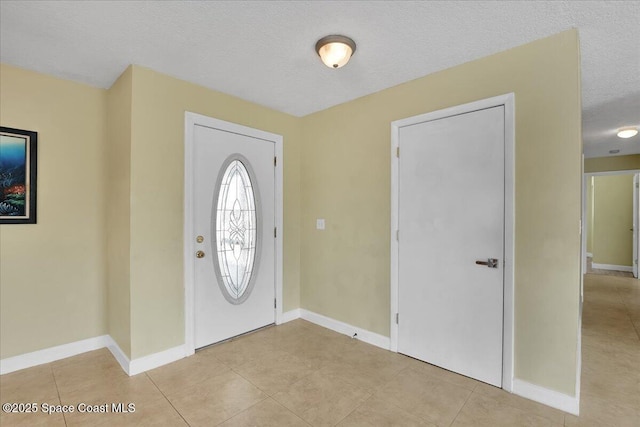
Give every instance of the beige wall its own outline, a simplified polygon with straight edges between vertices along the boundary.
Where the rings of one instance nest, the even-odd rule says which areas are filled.
[[[41,131],[39,204],[41,221],[37,226],[2,226],[2,357],[98,335],[110,331],[133,360],[184,343],[182,236],[184,111],[191,111],[284,135],[284,264],[284,310],[303,307],[384,335],[389,334],[390,121],[509,92],[516,94],[516,190],[515,375],[520,379],[572,395],[575,383],[580,257],[579,233],[581,169],[579,59],[577,32],[573,30],[428,76],[300,119],[135,66],[128,70],[109,92],[2,66],[2,124]],[[327,231],[318,233],[314,226],[316,217],[327,219]],[[106,189],[107,169],[117,188]],[[80,198],[54,190],[71,187]],[[110,320],[106,320],[107,288]],[[105,200],[116,205],[107,209]]]
[[[183,237],[184,113],[190,111],[283,135],[284,141],[284,310],[299,308],[300,196],[299,119],[255,104],[192,84],[141,67],[133,66],[131,159],[131,189],[130,244],[131,320],[131,357],[137,358],[183,344],[184,340]]]
[[[597,172],[614,171],[629,170],[640,169],[640,154],[633,155],[617,156],[584,159],[584,172],[587,173]]]
[[[184,343],[182,240],[184,111],[191,111],[284,135],[284,311],[299,307],[300,205],[300,132],[297,118],[138,67],[129,67],[108,91],[96,89],[9,66],[1,65],[1,125],[39,131],[38,225],[0,225],[2,321],[1,338],[2,358],[109,333],[129,358],[134,359]]]
[[[598,176],[594,177],[594,203],[593,250],[593,263],[607,264],[632,267],[633,254],[633,236],[630,230],[633,226],[633,174]]]
[[[570,395],[575,393],[580,273],[581,159],[581,111],[578,37],[576,31],[572,30],[412,81],[303,118],[301,307],[385,335],[389,335],[390,193],[390,121],[515,91],[516,121],[515,373],[517,378]],[[327,229],[323,232],[315,230],[315,218],[325,218]]]
[[[0,357],[4,358],[37,350],[105,334],[107,330],[105,303],[105,277],[106,253],[104,187],[105,183],[106,91],[9,66],[0,63],[0,125],[38,131],[37,225],[0,225]]]
[[[107,295],[108,329],[110,335],[126,355],[131,359],[130,264],[130,223],[131,201],[130,197],[131,163],[131,145],[132,77],[132,67],[129,67],[112,86],[108,92],[107,115],[107,167],[108,185],[106,189],[107,205]]]

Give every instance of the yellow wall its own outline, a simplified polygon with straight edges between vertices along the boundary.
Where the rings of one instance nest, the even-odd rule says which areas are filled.
[[[390,193],[390,123],[394,120],[515,91],[516,114],[515,373],[517,378],[570,395],[575,394],[580,274],[581,160],[581,111],[578,37],[575,29],[406,83],[303,118],[301,307],[385,335],[389,335]],[[327,230],[315,231],[315,218],[325,218]]]
[[[616,171],[640,169],[640,154],[633,155],[617,156],[584,159],[584,172],[587,173],[595,172]]]
[[[39,218],[38,226],[2,226],[0,240],[2,252],[2,358],[110,332],[132,360],[184,343],[182,236],[183,206],[184,111],[191,111],[284,135],[284,275],[284,310],[303,307],[384,335],[389,334],[390,121],[509,92],[516,94],[516,188],[515,377],[572,395],[575,383],[580,257],[579,233],[581,169],[579,59],[577,32],[573,30],[498,54],[474,61],[300,119],[135,66],[129,69],[108,93],[10,67],[2,66],[2,124],[40,131]],[[314,226],[316,217],[327,219],[327,231],[318,233]],[[73,195],[61,193],[58,188],[73,188]],[[107,190],[107,173],[116,186]]]
[[[0,225],[0,357],[4,358],[105,334],[107,330],[105,295],[106,238],[105,233],[105,188],[106,91],[9,66],[0,63],[0,125],[38,131],[37,225]]]
[[[108,91],[107,126],[107,165],[108,185],[106,189],[107,206],[107,293],[108,327],[109,334],[117,343],[127,357],[131,358],[130,267],[130,219],[131,139],[132,81],[132,67],[129,67],[112,86]]]
[[[184,145],[184,111],[190,111],[283,135],[284,141],[284,311],[299,307],[299,269],[300,235],[299,230],[300,202],[299,119],[255,104],[192,84],[141,67],[133,66],[131,161],[131,215],[130,219],[131,241],[130,252],[131,314],[131,357],[137,358],[183,344],[184,340],[183,231]]]
[[[300,253],[300,164],[299,119],[139,67],[129,67],[107,92],[2,64],[1,73],[1,125],[39,131],[38,225],[4,225],[0,226],[2,358],[109,333],[129,358],[133,359],[183,344],[184,337],[182,241],[184,112],[191,111],[284,135],[284,311],[299,307]]]
[[[594,218],[593,241],[593,262],[599,264],[607,264],[632,267],[633,254],[633,236],[630,230],[633,226],[633,174],[594,176]]]

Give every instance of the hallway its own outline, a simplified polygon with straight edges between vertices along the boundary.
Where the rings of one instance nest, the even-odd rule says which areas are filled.
[[[640,282],[633,278],[609,275],[586,274],[584,282],[584,302],[582,320],[582,364],[580,418],[569,415],[565,415],[565,425],[620,426],[640,426]]]

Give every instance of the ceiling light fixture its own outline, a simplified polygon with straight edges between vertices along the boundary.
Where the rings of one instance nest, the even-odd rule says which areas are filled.
[[[636,127],[626,127],[624,128],[620,128],[617,133],[617,136],[621,138],[630,138],[638,134],[638,128]]]
[[[322,60],[324,64],[331,68],[339,68],[347,64],[351,57],[356,52],[356,44],[351,38],[340,35],[330,35],[324,37],[317,41],[316,46],[316,51]]]

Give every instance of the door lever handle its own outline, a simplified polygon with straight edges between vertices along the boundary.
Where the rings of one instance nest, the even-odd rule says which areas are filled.
[[[484,265],[488,267],[489,268],[498,268],[498,259],[492,258],[490,258],[486,261],[475,261],[475,264],[478,265]]]

